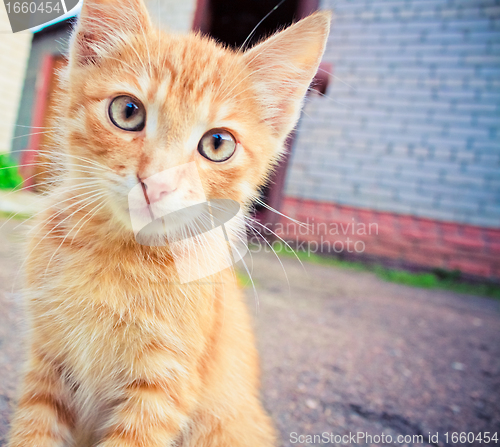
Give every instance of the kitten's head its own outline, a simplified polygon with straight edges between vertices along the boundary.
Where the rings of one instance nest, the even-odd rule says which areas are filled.
[[[66,78],[65,132],[66,146],[75,165],[73,178],[86,177],[104,191],[105,205],[100,212],[107,213],[121,231],[130,231],[130,192],[134,187],[142,191],[151,205],[160,204],[164,210],[178,210],[207,199],[231,199],[246,207],[266,180],[282,153],[286,138],[297,122],[304,97],[321,59],[329,29],[330,12],[316,13],[244,52],[230,50],[207,38],[194,34],[182,36],[163,33],[154,27],[141,0],[85,0],[71,43],[69,65]]]

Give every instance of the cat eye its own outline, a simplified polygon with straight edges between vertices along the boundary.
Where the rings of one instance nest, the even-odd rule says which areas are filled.
[[[211,161],[216,162],[222,162],[228,160],[235,152],[237,144],[234,136],[226,130],[222,129],[212,129],[204,134],[198,145],[198,150],[201,155]]]
[[[145,127],[146,113],[145,109],[140,101],[130,96],[122,95],[113,99],[108,109],[109,116],[114,125],[121,129],[128,131],[140,131]]]

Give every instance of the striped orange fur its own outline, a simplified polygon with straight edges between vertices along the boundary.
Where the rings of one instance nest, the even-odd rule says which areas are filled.
[[[154,28],[140,0],[86,0],[72,37],[68,68],[60,75],[64,93],[60,96],[57,147],[64,167],[42,213],[38,216],[29,240],[25,294],[31,318],[30,352],[21,395],[13,420],[9,447],[97,446],[102,447],[239,447],[268,447],[276,444],[274,429],[260,402],[258,360],[249,316],[231,268],[188,284],[179,283],[170,247],[149,247],[136,243],[127,214],[127,193],[140,179],[185,163],[195,161],[207,198],[228,198],[240,203],[245,213],[282,154],[286,137],[296,124],[305,94],[322,57],[330,20],[329,13],[316,13],[244,52],[230,50],[201,35],[167,35]],[[132,133],[116,127],[108,117],[109,100],[119,95],[129,95],[143,103],[147,115],[145,128]],[[215,127],[229,130],[238,144],[231,159],[218,164],[201,156],[196,147],[203,133]],[[190,191],[181,191],[183,199],[188,200]]]

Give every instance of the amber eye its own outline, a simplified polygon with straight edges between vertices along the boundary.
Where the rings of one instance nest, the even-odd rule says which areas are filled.
[[[123,95],[124,96],[119,96],[113,99],[109,107],[109,116],[114,125],[115,125],[121,129],[128,131],[140,131],[144,128],[146,117],[146,112],[144,107],[141,102],[136,99],[129,96]]]
[[[237,145],[236,140],[232,134],[223,129],[213,129],[204,134],[198,145],[198,150],[201,155],[213,162],[222,162],[228,160],[234,153]]]

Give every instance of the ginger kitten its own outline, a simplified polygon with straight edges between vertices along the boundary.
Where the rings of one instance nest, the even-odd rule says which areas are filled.
[[[224,232],[226,243],[211,239],[205,230],[193,235],[204,215],[198,209],[206,203],[238,203],[240,221],[282,154],[285,139],[296,124],[305,95],[321,59],[329,29],[330,13],[315,13],[247,51],[235,52],[199,35],[169,35],[154,29],[141,0],[85,0],[71,43],[69,64],[61,79],[65,91],[60,100],[58,151],[65,154],[65,169],[32,233],[26,265],[26,293],[31,323],[29,359],[18,406],[12,425],[9,447],[54,447],[58,446],[140,447],[268,447],[276,444],[273,427],[260,402],[258,361],[250,320],[231,268],[216,268],[232,245]],[[164,214],[186,209],[192,210],[147,231],[148,239],[140,241],[134,225],[134,212],[146,218],[160,204]],[[144,205],[135,205],[130,191],[138,191]]]

